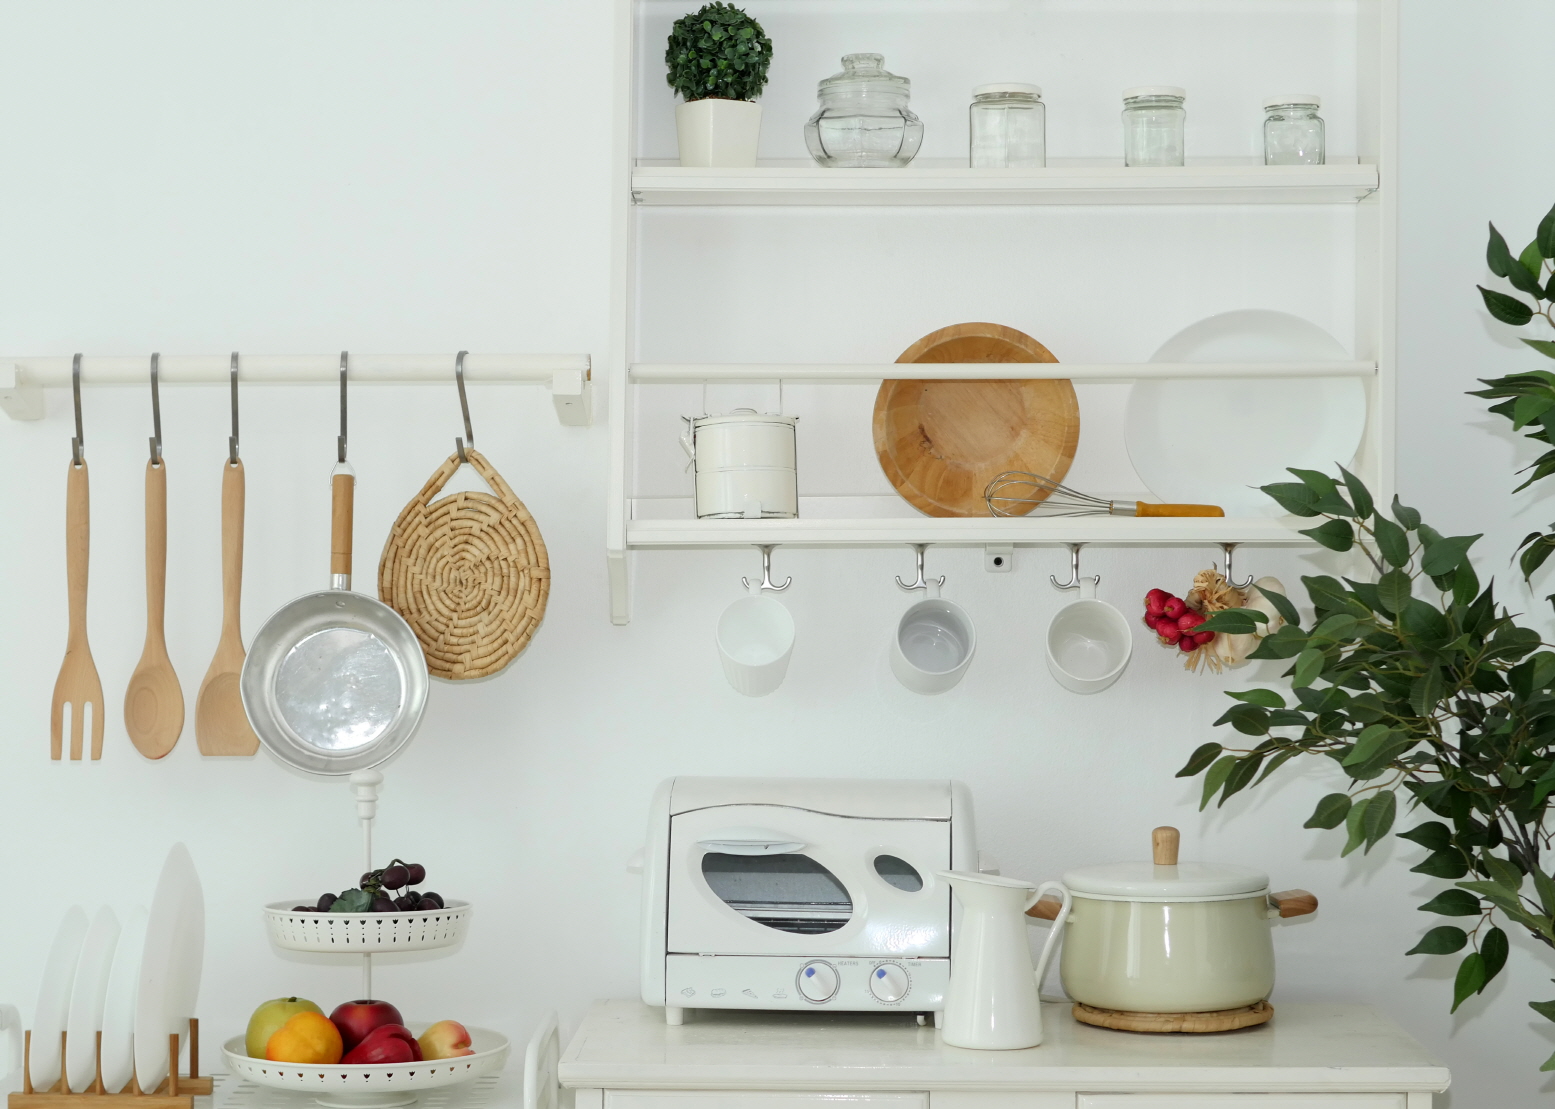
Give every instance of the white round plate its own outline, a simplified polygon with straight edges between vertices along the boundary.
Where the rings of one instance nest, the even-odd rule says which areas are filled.
[[[76,967],[89,927],[87,915],[81,906],[72,906],[67,910],[57,932],[46,962],[31,1029],[32,1033],[28,1061],[31,1080],[36,1090],[47,1090],[59,1079],[61,1071],[61,1033],[65,1030]]]
[[[170,851],[160,876],[148,920],[136,1002],[134,1053],[136,1077],[143,1092],[150,1093],[168,1076],[168,1035],[176,1032],[187,1042],[188,1022],[193,1013],[198,993],[204,946],[204,904],[200,882],[187,848],[179,842]]]
[[[101,1063],[104,1088],[108,1093],[117,1093],[125,1089],[134,1073],[133,1039],[136,1002],[148,917],[145,907],[137,907],[123,924],[113,958],[103,1010]]]
[[[73,984],[68,1018],[65,1069],[71,1090],[79,1092],[87,1089],[96,1078],[96,1033],[101,1029],[107,988],[120,930],[118,919],[109,906],[102,906],[93,917],[80,953]]]
[[[222,1046],[229,1073],[264,1087],[311,1094],[319,1104],[344,1109],[379,1109],[412,1104],[420,1091],[467,1082],[502,1069],[509,1055],[509,1041],[501,1034],[491,1030],[469,1027],[475,1054],[458,1058],[396,1064],[313,1066],[274,1062],[247,1056],[244,1036],[233,1037]],[[409,1026],[418,1036],[429,1026],[424,1023]]]
[[[1138,381],[1133,385],[1127,407],[1125,438],[1130,459],[1147,488],[1164,502],[1217,504],[1230,516],[1280,516],[1285,511],[1257,487],[1293,479],[1286,467],[1309,468],[1332,474],[1335,463],[1349,467],[1364,433],[1366,414],[1365,387],[1357,377]],[[1348,351],[1333,336],[1301,317],[1268,310],[1238,310],[1196,322],[1167,341],[1152,357],[1151,362],[1307,362],[1349,359]]]

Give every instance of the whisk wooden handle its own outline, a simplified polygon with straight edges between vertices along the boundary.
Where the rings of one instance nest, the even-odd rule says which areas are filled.
[[[1138,501],[1136,511],[1137,517],[1222,517],[1226,514],[1220,506],[1193,504],[1158,504]]]

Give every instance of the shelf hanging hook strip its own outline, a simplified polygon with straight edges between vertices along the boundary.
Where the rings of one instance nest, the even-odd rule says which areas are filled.
[[[1222,543],[1220,545],[1225,555],[1225,578],[1228,584],[1236,589],[1245,590],[1254,583],[1255,578],[1250,576],[1244,581],[1236,581],[1234,575],[1234,550],[1238,544],[1232,543]]]
[[[82,451],[84,441],[80,384],[82,354],[78,353],[73,356],[72,367],[72,383],[75,426],[76,433],[72,441],[72,465],[78,468],[84,465]]]
[[[456,356],[455,374],[463,420],[465,434],[464,438],[456,437],[456,448],[461,464],[467,463],[466,444],[470,449],[474,449],[474,439],[464,381],[464,361],[468,351],[460,350]]]
[[[762,558],[762,579],[759,586],[759,590],[768,590],[776,592],[785,590],[792,584],[792,578],[788,577],[781,585],[774,584],[771,574],[771,557],[776,545],[758,545]],[[749,590],[751,586],[749,578],[742,576],[742,586]]]
[[[230,387],[231,433],[229,437],[229,465],[236,466],[239,462],[239,417],[238,394],[239,353],[235,351],[231,353],[230,370]]]
[[[1071,543],[1067,545],[1070,552],[1071,573],[1069,582],[1059,582],[1055,575],[1050,575],[1051,584],[1061,590],[1080,589],[1083,580],[1080,574],[1079,562],[1080,558],[1080,550],[1083,544]],[[1101,579],[1100,575],[1096,575],[1091,578],[1093,585],[1099,585]]]
[[[337,441],[337,464],[345,465],[347,457],[347,385],[348,351],[342,351],[340,357],[339,372],[340,394],[340,431]]]
[[[159,353],[153,352],[150,359],[150,378],[153,421],[153,434],[149,440],[151,465],[160,466],[162,462],[162,437],[160,421],[159,380]]]
[[[912,544],[915,551],[916,580],[911,583],[905,582],[898,575],[895,579],[897,585],[904,590],[928,589],[931,584],[943,587],[946,579],[942,574],[937,580],[925,578],[925,560],[928,544]]]

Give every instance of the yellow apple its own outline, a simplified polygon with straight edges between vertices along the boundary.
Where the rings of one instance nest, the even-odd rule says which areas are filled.
[[[248,1055],[255,1058],[266,1058],[266,1045],[273,1034],[293,1016],[304,1011],[323,1015],[321,1008],[311,1001],[297,997],[287,997],[266,1001],[253,1012],[247,1027],[245,1048]]]

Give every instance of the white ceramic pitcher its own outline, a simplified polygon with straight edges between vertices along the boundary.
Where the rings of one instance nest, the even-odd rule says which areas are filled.
[[[950,884],[963,912],[955,926],[952,969],[941,1025],[943,1043],[956,1047],[999,1050],[1029,1048],[1041,1044],[1043,1035],[1039,987],[1070,909],[1070,893],[1061,883],[1045,882],[1039,885],[1007,877],[969,872],[943,871],[935,873]],[[1064,902],[1034,969],[1027,940],[1025,911],[1050,889],[1060,892]]]

